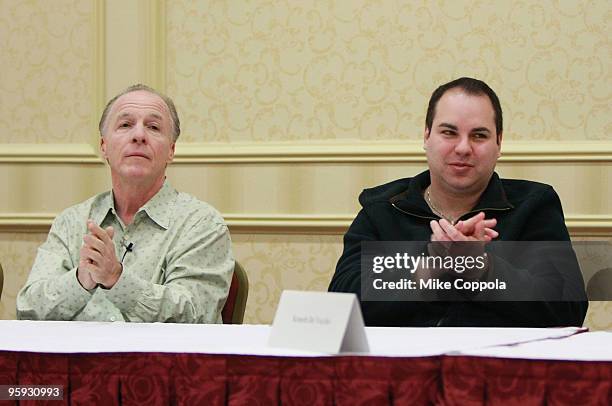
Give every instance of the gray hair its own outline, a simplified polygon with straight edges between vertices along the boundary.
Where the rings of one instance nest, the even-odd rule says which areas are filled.
[[[102,137],[107,123],[106,122],[111,109],[115,101],[121,96],[134,91],[146,91],[160,97],[165,103],[170,113],[170,117],[172,122],[172,132],[174,143],[177,140],[180,134],[180,121],[174,104],[171,98],[144,84],[135,84],[125,89],[108,101],[104,109],[100,119],[98,128]]]

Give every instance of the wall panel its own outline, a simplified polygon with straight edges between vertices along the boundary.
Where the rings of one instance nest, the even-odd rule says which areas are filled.
[[[95,51],[98,47],[98,28],[101,16],[96,2],[92,0],[87,1],[61,0],[52,2],[42,1],[26,2],[5,0],[0,3],[0,58],[3,62],[0,78],[0,144],[25,143],[33,144],[90,143],[97,108],[96,101],[97,92],[96,75],[99,62]]]

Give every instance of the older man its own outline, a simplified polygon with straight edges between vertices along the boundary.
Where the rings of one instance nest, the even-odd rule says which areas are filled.
[[[187,194],[178,192],[171,187],[165,176],[167,165],[173,160],[176,141],[180,133],[179,119],[171,99],[144,85],[136,85],[126,89],[108,102],[100,119],[101,151],[110,168],[113,189],[63,211],[54,221],[46,241],[40,248],[27,282],[17,297],[17,316],[22,319],[205,323],[221,322],[220,313],[226,299],[234,265],[228,229],[219,213],[211,206]]]
[[[402,179],[364,191],[359,198],[362,208],[344,238],[344,249],[329,287],[330,291],[353,292],[359,295],[365,320],[368,325],[407,326],[548,326],[581,325],[587,308],[583,282],[571,247],[560,251],[566,254],[560,267],[552,263],[558,260],[545,243],[543,249],[536,243],[522,243],[530,252],[520,252],[519,266],[502,258],[483,255],[481,268],[469,275],[461,276],[471,281],[486,281],[499,280],[512,282],[514,289],[498,296],[490,295],[488,301],[474,295],[441,295],[463,300],[413,300],[379,301],[380,297],[364,297],[361,285],[362,242],[381,241],[430,241],[428,255],[437,255],[456,242],[473,242],[472,246],[482,250],[489,241],[543,241],[568,242],[569,238],[559,198],[551,186],[530,181],[500,179],[494,171],[501,148],[503,126],[501,105],[495,92],[484,82],[470,78],[461,78],[441,86],[433,92],[428,106],[424,134],[424,143],[429,169],[413,178]],[[418,267],[413,278],[439,278],[441,286],[452,279],[438,268]]]

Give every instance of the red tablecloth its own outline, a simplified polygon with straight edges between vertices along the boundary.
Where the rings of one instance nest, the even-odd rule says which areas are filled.
[[[64,404],[111,405],[118,404],[177,405],[382,405],[445,404],[469,405],[494,404],[605,405],[612,404],[612,362],[531,361],[458,356],[413,358],[357,357],[350,356],[313,358],[185,354],[136,353],[114,354],[45,354],[14,352],[0,352],[0,384],[59,384],[64,386]],[[20,404],[42,404],[41,401],[21,401]],[[7,400],[1,404],[16,404]]]

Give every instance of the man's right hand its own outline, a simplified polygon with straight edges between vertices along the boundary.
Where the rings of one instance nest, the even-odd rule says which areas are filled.
[[[454,225],[444,219],[437,221],[434,220],[430,222],[432,233],[431,239],[432,243],[428,245],[429,256],[466,256],[476,257],[485,255],[485,244],[498,237],[499,233],[493,229],[497,223],[497,219],[485,219],[485,212],[481,212],[466,220],[461,221]],[[475,277],[477,278],[483,275],[489,269],[485,266]],[[463,244],[467,242],[470,244]]]
[[[499,233],[492,228],[497,224],[497,220],[493,218],[485,220],[485,216],[484,212],[480,212],[467,220],[461,221],[454,225],[445,219],[440,219],[439,221],[433,220],[430,223],[432,234],[430,240],[440,242],[449,241],[447,242],[460,241],[477,241],[488,242],[498,237]]]

